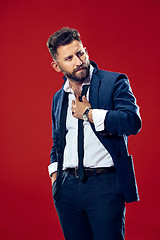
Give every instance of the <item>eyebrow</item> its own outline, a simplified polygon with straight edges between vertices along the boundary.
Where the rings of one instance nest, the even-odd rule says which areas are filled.
[[[72,54],[70,55],[69,55],[65,57],[64,56],[64,60],[66,60],[70,57],[73,57],[73,54]],[[81,53],[79,52],[84,52],[84,50],[82,49],[78,49],[76,53],[77,54]]]

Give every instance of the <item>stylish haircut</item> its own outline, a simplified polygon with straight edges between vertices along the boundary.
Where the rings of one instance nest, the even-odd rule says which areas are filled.
[[[72,41],[77,40],[81,43],[80,34],[76,29],[68,28],[70,27],[65,27],[57,31],[52,35],[50,37],[47,42],[47,46],[52,57],[54,61],[57,61],[57,51],[58,47],[66,45],[71,43]]]

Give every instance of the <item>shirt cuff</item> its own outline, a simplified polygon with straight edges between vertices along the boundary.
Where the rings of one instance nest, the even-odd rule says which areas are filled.
[[[51,177],[51,174],[57,171],[58,163],[59,162],[53,162],[55,163],[51,163],[48,167],[49,176]]]
[[[103,131],[105,128],[104,123],[106,115],[106,114],[108,111],[109,110],[97,109],[92,109],[92,117],[96,131]]]

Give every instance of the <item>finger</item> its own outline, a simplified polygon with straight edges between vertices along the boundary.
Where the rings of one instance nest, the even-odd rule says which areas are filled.
[[[79,102],[79,99],[80,95],[76,95],[75,102]]]
[[[72,113],[76,112],[75,111],[75,107],[73,105],[71,109]]]
[[[75,100],[72,100],[72,106],[76,105],[75,104]]]
[[[82,101],[84,102],[88,102],[84,94],[82,97]]]

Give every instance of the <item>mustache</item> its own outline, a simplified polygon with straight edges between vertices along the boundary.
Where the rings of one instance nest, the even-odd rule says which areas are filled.
[[[80,70],[82,70],[88,68],[88,65],[87,64],[83,64],[79,66],[73,71],[74,73]]]

